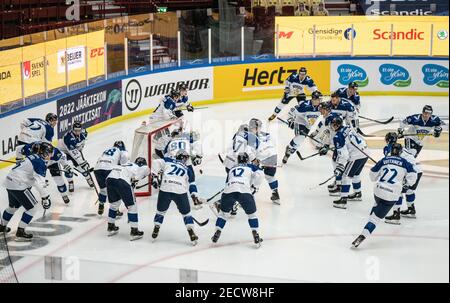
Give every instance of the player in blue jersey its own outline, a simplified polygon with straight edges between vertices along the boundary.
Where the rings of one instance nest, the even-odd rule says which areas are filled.
[[[352,105],[358,113],[359,112],[361,108],[361,104],[360,97],[357,90],[359,86],[356,82],[350,82],[347,88],[343,87],[344,88],[339,88],[336,92],[339,97],[343,100],[348,102],[352,104]]]
[[[90,173],[90,165],[85,159],[82,152],[85,146],[88,134],[86,130],[83,128],[81,122],[75,121],[72,126],[72,129],[64,135],[62,139],[59,140],[58,147],[61,151],[65,153],[68,161],[72,162],[74,167],[80,169],[80,171],[90,187],[93,188],[95,185]],[[65,177],[67,178],[69,186],[69,192],[74,192],[73,173],[65,173]]]
[[[433,109],[431,105],[426,105],[423,109],[421,114],[412,115],[401,121],[399,129],[398,128],[399,139],[405,138],[405,149],[409,150],[413,152],[415,157],[419,155],[423,147],[423,142],[426,136],[432,134],[434,137],[439,138],[443,130],[443,127],[448,127],[439,117],[433,114]]]
[[[16,212],[22,206],[25,210],[22,215],[16,234],[16,241],[31,241],[34,235],[26,233],[25,229],[30,223],[37,210],[36,206],[38,202],[31,190],[34,186],[41,196],[41,202],[44,209],[49,209],[51,205],[50,195],[46,187],[47,187],[45,180],[47,167],[46,165],[50,158],[53,152],[53,146],[45,142],[40,144],[38,154],[34,154],[27,157],[23,160],[18,162],[11,170],[8,174],[3,184],[7,191],[8,195],[9,206],[3,213],[0,225],[0,232],[8,233],[11,229],[7,226]]]
[[[361,201],[362,197],[361,188],[361,180],[360,175],[368,159],[367,150],[367,145],[364,139],[355,132],[351,127],[343,125],[343,121],[341,117],[335,117],[331,123],[336,133],[333,139],[333,142],[336,149],[336,167],[334,171],[336,177],[340,177],[342,179],[342,183],[340,195],[340,199],[333,202],[333,207],[338,208],[345,209],[347,205],[347,201]],[[352,184],[354,193],[350,195],[350,188]]]
[[[307,75],[307,69],[304,67],[300,67],[299,72],[295,72],[289,76],[285,82],[284,94],[282,99],[275,109],[271,117],[269,117],[269,121],[273,121],[282,110],[291,100],[295,98],[300,103],[306,100],[306,95],[304,89],[306,87],[312,92],[317,91],[318,89],[312,78]]]
[[[309,134],[311,128],[319,117],[320,116],[319,105],[321,103],[322,95],[319,91],[312,92],[312,100],[303,102],[293,108],[290,112],[290,118],[288,119],[289,127],[294,130],[295,136],[286,148],[285,154],[283,159],[283,163],[286,164],[289,158],[300,146],[305,139]]]
[[[352,127],[356,130],[358,126],[357,124],[356,117],[356,111],[354,106],[349,102],[341,98],[337,92],[335,92],[331,94],[331,111],[338,114],[342,116],[347,125]]]
[[[401,196],[404,182],[407,186],[411,186],[416,182],[417,174],[411,164],[399,155],[402,153],[402,144],[394,143],[391,148],[391,155],[386,157],[381,160],[371,169],[370,176],[371,180],[375,183],[374,192],[375,204],[371,212],[368,223],[365,226],[362,232],[352,244],[352,248],[357,248],[362,242],[372,234],[381,220],[388,214],[390,210],[397,202]]]

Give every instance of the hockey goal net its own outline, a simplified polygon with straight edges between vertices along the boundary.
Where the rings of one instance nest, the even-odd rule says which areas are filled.
[[[165,147],[170,139],[170,133],[176,128],[180,127],[182,122],[180,118],[176,120],[151,120],[148,122],[143,122],[142,126],[135,130],[131,158],[132,162],[138,157],[142,157],[146,159],[149,167],[151,168],[152,162],[154,159],[158,159],[157,150],[164,150]],[[152,196],[151,176],[146,182],[142,181],[139,182],[138,186],[142,184],[149,183],[148,185],[139,189],[135,189],[136,196]]]

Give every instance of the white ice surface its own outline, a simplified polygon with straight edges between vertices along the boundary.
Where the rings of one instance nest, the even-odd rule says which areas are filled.
[[[229,220],[223,232],[218,246],[213,246],[210,239],[214,232],[215,217],[207,206],[192,214],[201,221],[210,218],[208,226],[195,228],[200,238],[198,247],[190,246],[182,218],[173,204],[169,210],[157,242],[150,242],[156,198],[138,198],[139,224],[145,235],[143,239],[133,242],[128,241],[129,228],[126,217],[117,222],[121,232],[111,239],[106,236],[106,210],[103,217],[94,216],[96,196],[81,177],[75,180],[76,193],[72,195],[70,207],[64,205],[51,178],[53,206],[47,216],[56,219],[48,223],[69,225],[72,230],[64,235],[41,237],[47,243],[41,247],[25,247],[10,241],[12,254],[23,257],[13,264],[21,282],[41,282],[50,280],[45,278],[45,256],[62,257],[63,282],[180,282],[180,269],[197,269],[199,282],[415,282],[449,282],[449,218],[448,167],[427,167],[427,171],[440,172],[439,176],[431,173],[422,179],[417,196],[418,219],[403,219],[401,227],[381,223],[372,236],[356,251],[350,249],[350,244],[361,231],[366,222],[373,203],[372,188],[366,168],[362,174],[363,202],[350,202],[347,210],[339,210],[332,207],[333,197],[329,197],[325,187],[309,190],[332,175],[330,158],[318,157],[303,162],[293,155],[288,165],[278,170],[282,206],[273,205],[270,200],[270,188],[264,183],[256,197],[263,245],[259,250],[253,249],[251,232],[242,209],[235,219]],[[224,179],[224,170],[217,157],[217,153],[222,151],[239,125],[253,117],[266,121],[278,100],[259,101],[213,105],[206,109],[199,110],[189,117],[193,126],[201,132],[206,156],[202,165],[203,175],[196,173],[200,195],[208,197],[220,190]],[[363,97],[363,115],[375,118],[401,117],[419,112],[424,104],[433,104],[436,114],[448,117],[449,107],[448,98],[432,97]],[[90,134],[85,153],[92,166],[102,151],[116,140],[122,140],[131,148],[133,132],[146,117],[141,117],[119,123]],[[292,131],[275,121],[270,127],[278,142],[280,161],[286,145],[292,138]],[[445,151],[424,150],[421,159],[448,159],[448,145]],[[7,203],[6,190],[0,189],[0,210],[4,209]],[[314,153],[312,145],[308,143],[300,149],[305,156]],[[87,218],[86,222],[66,222],[63,217]],[[10,225],[15,230],[21,213],[17,213]],[[383,126],[370,126],[362,128],[367,133]],[[377,159],[381,157],[381,151],[373,150],[372,155]],[[4,179],[8,169],[0,170],[0,180]],[[35,219],[42,217],[43,212],[40,206]],[[397,129],[397,123],[392,123],[388,128]],[[30,226],[29,231],[40,230]]]

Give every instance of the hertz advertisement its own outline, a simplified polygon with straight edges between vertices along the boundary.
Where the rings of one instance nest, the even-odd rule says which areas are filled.
[[[330,61],[326,60],[322,61],[318,60],[313,61],[261,63],[257,64],[241,64],[225,66],[218,66],[214,67],[214,82],[219,85],[214,85],[214,99],[218,101],[223,101],[239,99],[244,100],[263,98],[277,98],[281,96],[284,88],[285,81],[291,73],[298,71],[300,67],[304,67],[308,69],[308,74],[314,81],[319,89],[323,93],[329,93],[330,89]]]
[[[0,105],[15,101],[22,99],[22,93],[21,84],[23,78],[24,88],[24,98],[45,92],[45,70],[47,70],[47,88],[49,91],[66,86],[66,64],[68,72],[68,82],[71,84],[86,80],[86,60],[88,63],[88,74],[90,79],[104,74],[104,30],[60,39],[0,52]]]
[[[337,17],[301,17],[276,17],[276,23],[279,33],[279,52],[280,56],[310,55],[314,54],[325,55],[358,55],[362,56],[381,55],[402,55],[448,56],[449,52],[448,40],[449,16],[367,16]]]

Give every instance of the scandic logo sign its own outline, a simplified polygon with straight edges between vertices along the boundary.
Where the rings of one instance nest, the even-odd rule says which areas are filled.
[[[383,31],[380,29],[375,29],[373,32],[374,36],[374,40],[389,40],[391,39],[391,35],[392,33],[392,39],[395,40],[424,40],[425,38],[425,33],[414,28],[413,28],[408,31],[394,31],[391,33],[391,31]]]

